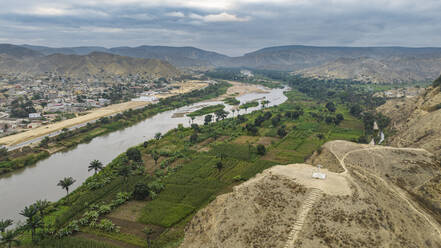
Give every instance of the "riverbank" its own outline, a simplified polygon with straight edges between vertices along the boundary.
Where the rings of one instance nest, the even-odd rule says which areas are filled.
[[[10,160],[8,156],[1,158],[4,160],[0,162],[0,175],[8,173],[13,171],[33,164],[53,153],[70,149],[82,143],[90,142],[93,138],[119,130],[130,126],[156,114],[183,106],[189,104],[213,98],[225,94],[230,84],[223,82],[209,86],[201,85],[202,89],[194,90],[183,94],[179,94],[160,99],[159,103],[147,105],[142,105],[136,109],[130,108],[121,113],[115,113],[111,116],[104,116],[93,122],[73,130],[62,132],[57,136],[48,138],[47,144],[43,146],[31,148],[27,147],[26,151],[20,150],[19,155]],[[46,156],[38,156],[37,161],[34,156],[28,156],[42,152],[48,153]],[[15,152],[13,151],[7,154]]]
[[[287,100],[279,106],[267,108],[233,118],[205,125],[194,126],[190,128],[181,127],[170,130],[158,140],[154,139],[135,147],[140,153],[141,161],[133,161],[126,153],[122,153],[100,172],[90,178],[70,195],[55,204],[49,215],[47,224],[52,224],[58,227],[70,227],[76,222],[80,231],[87,234],[78,236],[89,238],[106,238],[106,240],[115,240],[134,247],[146,247],[144,227],[152,230],[149,236],[152,247],[164,247],[179,243],[183,236],[185,227],[195,213],[220,194],[230,191],[234,185],[251,178],[265,169],[277,164],[301,163],[325,142],[336,138],[349,140],[358,138],[362,133],[360,121],[350,115],[346,106],[337,104],[337,111],[344,114],[344,120],[338,125],[318,120],[312,116],[325,110],[324,104],[314,101],[295,91],[286,92]],[[148,192],[143,200],[131,200],[122,205],[114,206],[113,202],[122,191],[132,193],[138,184],[146,185]],[[103,231],[81,219],[96,214],[97,223],[103,219],[109,220],[120,227],[120,232]],[[129,176],[125,179],[118,172],[129,164],[133,165]],[[305,112],[295,119],[289,113],[296,108]],[[256,149],[260,145],[265,146],[264,151]],[[153,158],[153,153],[159,156],[156,163]],[[71,221],[78,218],[79,222]],[[100,209],[110,209],[104,212]]]
[[[38,138],[63,130],[63,129],[77,126],[97,120],[103,117],[106,117],[121,113],[130,109],[134,109],[141,108],[151,103],[152,102],[136,101],[123,102],[125,103],[115,104],[101,108],[92,110],[88,114],[70,119],[47,125],[16,134],[0,138],[0,144],[5,146],[8,148],[29,141],[34,140],[36,141],[30,143],[35,143],[39,142]],[[207,87],[208,84],[203,82],[192,80],[194,81],[188,81],[184,83],[178,83],[170,85],[176,88],[167,93],[162,93],[155,95],[158,99],[163,99],[181,94],[185,94],[189,92]],[[25,145],[31,145],[29,143]]]

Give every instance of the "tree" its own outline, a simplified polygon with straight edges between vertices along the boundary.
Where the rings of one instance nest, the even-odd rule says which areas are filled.
[[[137,148],[133,147],[127,150],[126,154],[128,158],[128,159],[133,161],[138,162],[142,161],[142,157],[140,152]]]
[[[215,166],[216,168],[217,169],[219,170],[217,171],[221,171],[223,169],[223,165],[222,161],[217,161]]]
[[[50,140],[48,136],[45,136],[41,141],[39,145],[41,146],[39,147],[47,148]]]
[[[326,104],[326,108],[331,112],[335,112],[336,108],[334,103],[333,102],[329,102]]]
[[[281,138],[285,137],[287,133],[284,127],[282,127],[278,129],[277,133]]]
[[[204,120],[204,125],[207,125],[212,122],[212,115],[205,115]]]
[[[7,244],[8,248],[11,248],[13,244],[14,245],[20,245],[20,241],[17,239],[15,238],[17,237],[19,233],[15,230],[9,230],[1,233],[0,243],[3,244]]]
[[[7,157],[8,155],[8,151],[6,147],[1,147],[0,150],[0,157]]]
[[[357,104],[355,105],[350,108],[350,112],[353,116],[358,117],[359,117],[362,111],[363,111],[361,106]]]
[[[57,185],[58,186],[62,187],[62,189],[65,189],[67,193],[68,196],[69,192],[69,187],[75,183],[77,181],[75,180],[71,177],[65,177],[65,178],[59,181]]]
[[[94,170],[94,174],[97,174],[98,171],[103,169],[103,164],[98,160],[95,160],[91,161],[89,166],[88,167],[88,171]]]
[[[25,228],[30,229],[31,231],[31,235],[33,243],[35,240],[35,230],[38,228],[43,226],[43,222],[41,216],[38,215],[38,210],[35,204],[33,204],[28,207],[25,207],[19,214],[27,218]]]
[[[127,182],[128,180],[129,174],[130,176],[131,171],[130,167],[127,165],[125,164],[120,166],[118,171],[118,175],[123,177],[124,181]]]
[[[149,188],[146,184],[142,183],[137,183],[139,184],[136,184],[134,189],[133,194],[135,200],[143,200],[148,197],[150,193]]]
[[[151,155],[152,155],[153,160],[154,158],[155,164],[156,166],[157,164],[158,159],[159,161],[160,156],[156,150],[153,150]]]
[[[7,228],[13,224],[13,220],[9,219],[3,220],[4,219],[0,220],[0,233],[1,233],[5,232],[6,228]]]
[[[264,145],[260,144],[257,146],[257,153],[260,155],[265,155],[266,153],[266,149]]]
[[[217,110],[215,113],[217,122],[218,120],[222,120],[226,118],[228,114],[228,112],[222,109]]]
[[[196,143],[198,139],[198,135],[195,131],[190,137],[190,142],[192,143]]]
[[[151,234],[153,234],[153,230],[151,228],[145,227],[143,230],[144,234],[146,235],[147,247],[149,248],[151,247],[151,243],[150,238]]]
[[[162,136],[163,135],[159,132],[157,133],[156,133],[154,138],[157,140],[160,140]]]
[[[48,206],[49,208],[50,202],[46,200],[38,200],[35,204],[35,206],[37,210],[40,214],[40,215],[43,219],[44,213],[44,211]]]

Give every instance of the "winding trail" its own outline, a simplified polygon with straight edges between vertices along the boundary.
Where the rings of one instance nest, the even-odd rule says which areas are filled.
[[[365,169],[361,168],[356,168],[361,170],[382,182],[383,184],[400,198],[407,203],[412,210],[422,217],[431,225],[441,238],[441,229],[437,223],[433,221],[431,216],[423,211],[418,209],[417,204],[412,201],[406,194],[404,191],[396,186],[389,183],[379,176],[373,173],[372,173]],[[344,161],[351,154],[356,152],[376,150],[383,150],[387,149],[391,150],[412,151],[419,151],[425,152],[431,154],[427,150],[418,148],[406,148],[384,147],[368,147],[360,149],[353,150],[345,153],[340,159],[333,149],[333,145],[339,141],[334,141],[330,146],[330,151],[337,159],[340,163],[344,170],[341,174],[345,176],[353,183],[352,177],[348,174],[348,170]]]
[[[284,248],[294,248],[295,243],[298,237],[299,232],[301,231],[306,218],[309,212],[312,208],[315,203],[321,197],[323,193],[320,189],[312,188],[308,195],[306,200],[303,203],[297,215],[297,218],[294,223],[288,237],[288,240],[285,245]]]

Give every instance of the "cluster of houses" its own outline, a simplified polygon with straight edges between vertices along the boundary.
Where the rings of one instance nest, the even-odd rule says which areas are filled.
[[[157,100],[154,96],[155,91],[151,90],[158,87],[158,83],[151,79],[146,79],[135,75],[125,76],[117,76],[109,78],[97,78],[94,76],[88,79],[74,79],[51,73],[47,73],[40,76],[34,76],[18,74],[10,75],[0,74],[0,136],[8,135],[12,133],[23,131],[25,129],[33,128],[71,116],[95,108],[103,107],[113,103],[110,97],[111,87],[117,84],[124,85],[124,89],[116,91],[125,99],[135,98],[142,101],[153,101]],[[32,102],[32,106],[35,112],[30,112],[27,117],[15,118],[11,115],[12,109],[12,102],[17,99],[25,99]],[[165,86],[164,89],[157,89],[160,91],[167,90]]]

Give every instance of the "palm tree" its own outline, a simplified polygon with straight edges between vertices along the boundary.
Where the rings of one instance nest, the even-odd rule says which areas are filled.
[[[218,161],[215,166],[218,170],[219,171],[221,171],[223,168],[223,163],[220,161]]]
[[[91,160],[89,167],[88,166],[88,171],[94,170],[94,174],[97,174],[98,171],[103,169],[103,164],[98,160],[93,160],[92,162]]]
[[[15,245],[19,245],[20,243],[21,242],[17,239],[15,238],[18,236],[18,232],[14,230],[9,230],[5,232],[3,232],[1,233],[0,244],[7,244],[8,246],[8,248],[11,248],[13,244]]]
[[[68,196],[69,192],[69,187],[77,181],[75,180],[71,177],[65,177],[62,181],[61,179],[57,185],[58,186],[62,187],[62,189],[65,189],[67,193]]]
[[[6,228],[8,228],[11,224],[12,226],[13,220],[9,219],[5,219],[7,220],[0,220],[0,233],[1,233],[5,232]]]
[[[122,176],[127,183],[128,177],[129,176],[131,171],[130,172],[130,167],[128,165],[124,165],[120,167],[118,171],[118,175]]]
[[[25,227],[31,230],[32,240],[33,242],[34,240],[35,235],[35,231],[38,227],[42,227],[43,225],[42,219],[41,216],[37,215],[38,211],[36,204],[33,204],[28,207],[25,207],[19,214],[27,218]]]
[[[35,206],[39,212],[42,219],[44,216],[44,211],[50,204],[50,202],[46,200],[38,200],[35,204]]]

